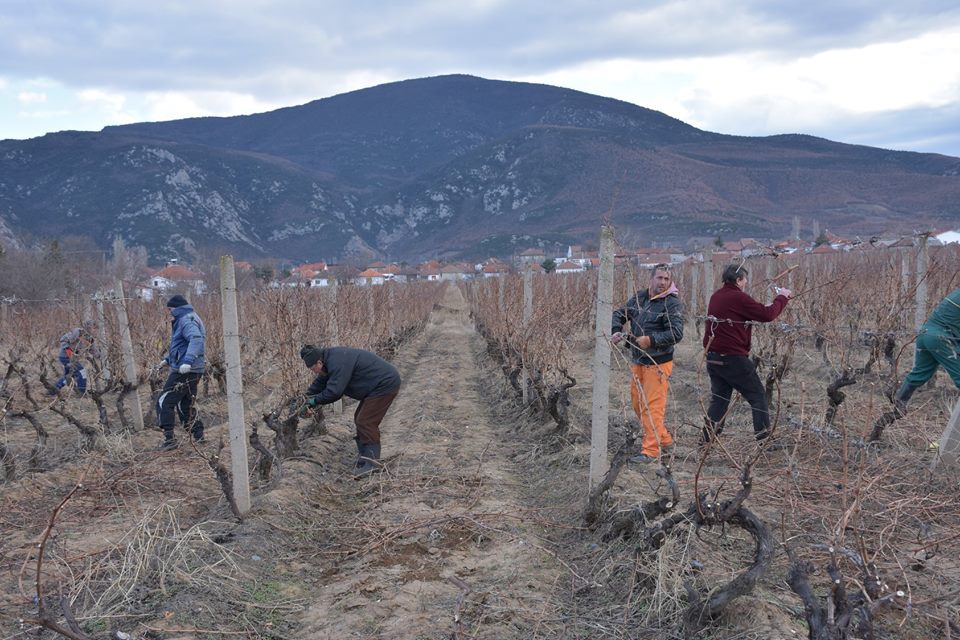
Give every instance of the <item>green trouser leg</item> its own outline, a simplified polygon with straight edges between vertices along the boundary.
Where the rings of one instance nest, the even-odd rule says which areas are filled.
[[[942,366],[948,373],[956,386],[960,389],[960,356],[957,345],[951,337],[934,331],[924,330],[916,338],[915,361],[914,366],[904,381],[914,387],[921,386],[933,377],[938,366]]]

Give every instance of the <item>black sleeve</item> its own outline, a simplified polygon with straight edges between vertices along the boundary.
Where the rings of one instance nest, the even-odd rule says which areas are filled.
[[[304,394],[307,396],[314,396],[319,394],[324,390],[327,385],[327,376],[319,375],[315,377],[315,378]]]
[[[612,319],[611,334],[622,331],[623,324],[628,323],[631,318],[631,306],[635,299],[635,297],[629,299],[623,306],[615,310],[612,315]]]
[[[356,367],[359,350],[346,350],[334,352],[327,350],[328,359],[324,364],[328,374],[326,378],[325,387],[317,396],[317,404],[330,404],[341,398],[349,383]]]

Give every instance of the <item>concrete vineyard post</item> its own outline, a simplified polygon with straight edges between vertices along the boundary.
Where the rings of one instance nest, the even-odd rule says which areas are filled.
[[[141,432],[144,428],[144,416],[140,396],[137,389],[138,383],[138,375],[137,366],[135,361],[122,281],[118,279],[115,284],[116,306],[121,342],[121,348],[124,367],[124,374],[126,382],[134,389],[131,395],[133,419],[135,429]]]
[[[529,270],[524,270],[522,279],[523,285],[523,315],[522,320],[525,333],[529,334],[530,329],[529,324],[532,317],[533,301],[533,287],[532,283],[533,273]],[[524,405],[528,404],[530,400],[529,395],[529,386],[530,380],[527,368],[524,366],[521,378],[522,386],[522,400]]]
[[[98,347],[101,354],[100,359],[101,366],[106,366],[108,356],[107,349],[106,321],[103,303],[102,293],[98,291],[95,297],[95,304],[97,328],[97,334],[96,338]]]
[[[910,263],[911,251],[902,249],[900,250],[901,262],[901,281],[900,292],[902,297],[905,298],[910,286]]]
[[[916,308],[914,326],[915,330],[919,331],[921,327],[926,320],[927,310],[926,306],[928,285],[927,277],[928,273],[928,235],[921,235],[918,239],[916,266]]]
[[[220,260],[220,281],[222,308],[224,353],[226,368],[226,386],[233,495],[239,514],[246,514],[250,509],[250,499],[249,476],[243,395],[242,368],[239,335],[239,325],[236,284],[234,262],[232,256],[222,256]]]
[[[604,226],[601,230],[600,252],[595,327],[595,349],[593,367],[593,379],[592,418],[589,481],[589,491],[599,484],[608,470],[607,448],[608,442],[609,398],[611,349],[609,337],[613,306],[614,264],[614,232],[612,227]]]
[[[704,316],[708,315],[709,301],[714,289],[714,281],[713,255],[711,249],[705,249],[703,253],[703,277],[702,288]]]
[[[338,296],[339,288],[335,279],[332,285],[330,294],[331,298],[330,318],[332,345],[340,345],[340,335],[338,317]],[[341,398],[332,403],[334,413],[338,414],[342,414],[343,410],[343,402]]]
[[[960,458],[960,399],[958,399],[955,404],[950,418],[939,444],[938,454],[933,463],[932,467],[936,469],[940,464],[944,464],[956,467]]]

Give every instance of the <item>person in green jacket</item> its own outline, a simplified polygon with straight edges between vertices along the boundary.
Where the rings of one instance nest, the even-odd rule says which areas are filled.
[[[944,298],[922,326],[916,339],[915,348],[915,362],[913,368],[907,375],[894,397],[894,410],[881,416],[875,424],[870,440],[878,440],[883,427],[906,414],[907,404],[915,391],[933,377],[938,367],[942,366],[947,372],[956,386],[960,389],[960,288],[953,291]]]

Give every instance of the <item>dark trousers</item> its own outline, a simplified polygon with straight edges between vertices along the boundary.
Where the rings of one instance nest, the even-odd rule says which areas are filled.
[[[175,423],[175,414],[180,420],[182,426],[190,430],[194,438],[199,440],[203,437],[204,425],[193,406],[197,393],[198,382],[203,374],[194,372],[182,374],[174,370],[169,375],[157,400],[156,407],[159,426],[164,432],[167,439],[173,439]]]
[[[754,431],[758,440],[769,436],[770,420],[769,411],[764,388],[756,371],[756,367],[749,357],[738,355],[723,355],[710,352],[707,356],[707,369],[711,384],[711,399],[707,414],[716,434],[722,431],[724,421],[734,389],[751,405]],[[711,439],[709,429],[704,429],[704,441]]]
[[[399,386],[386,394],[375,396],[368,396],[360,401],[355,411],[354,421],[356,426],[358,444],[380,444],[380,431],[379,426],[392,403],[398,394]]]
[[[64,369],[64,375],[56,382],[56,388],[60,389],[65,385],[69,377],[73,377],[75,381],[77,391],[85,393],[87,381],[85,368],[78,362],[73,361],[61,352],[58,358]]]

